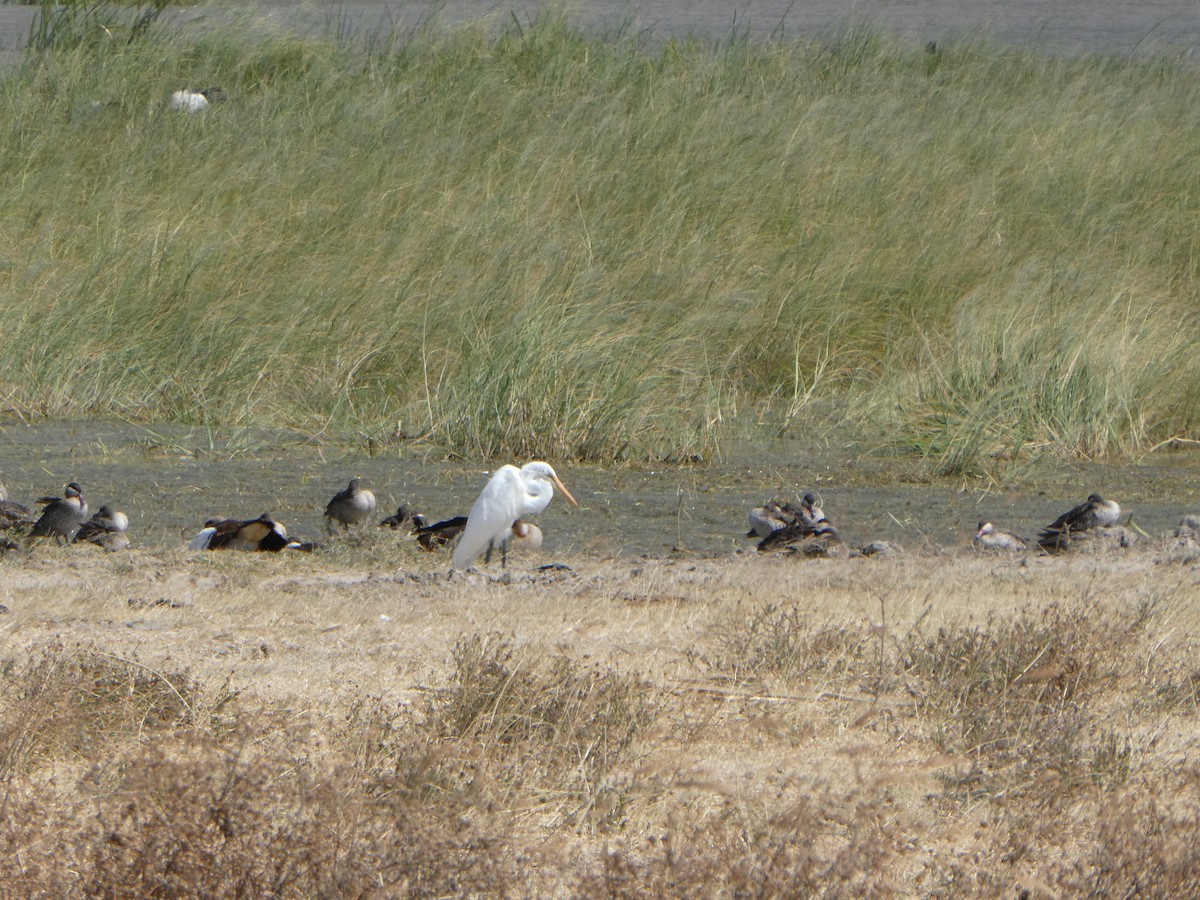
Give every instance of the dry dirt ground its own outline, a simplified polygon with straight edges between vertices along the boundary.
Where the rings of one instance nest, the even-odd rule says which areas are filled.
[[[1195,894],[1200,877],[1198,736],[1200,577],[1190,554],[1168,543],[1094,556],[908,555],[890,559],[807,560],[742,553],[714,559],[567,558],[545,571],[531,558],[450,578],[443,560],[368,533],[322,554],[104,552],[46,546],[0,560],[0,774],[6,788],[0,816],[0,881],[17,893],[130,895],[617,896],[1030,896]]]

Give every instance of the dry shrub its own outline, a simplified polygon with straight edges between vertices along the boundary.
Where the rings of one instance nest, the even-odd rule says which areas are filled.
[[[625,797],[613,773],[634,740],[655,715],[650,689],[637,679],[606,668],[581,666],[565,656],[536,657],[528,653],[518,659],[513,646],[497,635],[462,637],[454,649],[455,678],[451,689],[434,697],[426,709],[426,722],[436,735],[458,744],[459,785],[509,806],[515,801],[511,794],[532,792],[552,819],[607,825],[619,822]]]
[[[792,805],[755,821],[740,802],[728,801],[710,815],[678,816],[669,832],[639,848],[628,843],[609,849],[598,868],[582,877],[581,895],[619,898],[684,897],[835,897],[876,896],[893,891],[886,868],[903,836],[886,792],[875,788],[859,788],[839,793],[821,785],[806,785]]]
[[[796,682],[808,679],[835,680],[848,679],[866,683],[870,673],[863,660],[877,661],[876,643],[866,631],[841,626],[812,624],[811,615],[793,607],[767,603],[720,626],[715,642],[716,651],[713,655],[692,654],[694,658],[715,675],[738,681],[773,676]]]
[[[1123,793],[1112,798],[1098,815],[1098,830],[1090,855],[1058,875],[1057,884],[1075,896],[1108,897],[1200,897],[1200,795],[1200,773],[1193,770],[1184,774],[1184,783],[1177,793],[1165,792],[1160,795]]]
[[[3,820],[5,854],[0,874],[8,888],[22,895],[69,893],[69,878],[86,895],[101,897],[249,896],[352,896],[396,888],[412,896],[501,893],[508,883],[511,853],[444,810],[419,803],[409,792],[372,793],[364,790],[358,772],[327,759],[316,765],[302,763],[282,748],[221,744],[209,736],[194,736],[145,747],[80,781],[70,793],[89,798],[64,821],[62,800],[51,791],[11,791]]]
[[[919,696],[921,709],[934,729],[933,738],[940,748],[993,764],[1013,762],[1066,772],[1077,769],[1083,741],[1090,733],[1089,701],[1114,679],[1116,660],[1113,652],[1120,627],[1093,605],[1070,609],[1055,604],[1041,610],[1025,609],[1008,623],[990,619],[985,625],[945,627],[929,637],[916,628],[900,645],[901,661],[908,684]]]
[[[137,662],[90,648],[66,648],[58,642],[45,648],[22,667],[10,660],[0,671],[0,681],[5,684],[3,722],[0,726],[0,779],[48,760],[59,758],[94,758],[118,742],[145,734],[168,731],[193,724],[200,697],[197,686],[187,673],[162,673]]]

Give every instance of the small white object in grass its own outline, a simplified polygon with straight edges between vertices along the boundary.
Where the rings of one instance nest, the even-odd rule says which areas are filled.
[[[185,90],[178,90],[171,95],[170,104],[170,109],[195,113],[209,107],[209,101],[202,93]]]
[[[381,622],[389,622],[393,619],[389,615],[381,614],[380,619]]]
[[[184,111],[193,114],[207,108],[210,104],[226,99],[225,91],[217,86],[196,91],[186,89],[175,91],[170,98],[169,105],[172,110]]]

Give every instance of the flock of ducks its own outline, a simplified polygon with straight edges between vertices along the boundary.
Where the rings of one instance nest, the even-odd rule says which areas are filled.
[[[547,463],[535,462],[520,469],[505,465],[493,475],[468,516],[457,516],[429,524],[423,515],[411,512],[404,504],[377,524],[381,527],[408,530],[424,550],[438,551],[457,539],[453,568],[467,568],[482,551],[489,562],[494,550],[500,550],[503,566],[510,548],[536,550],[542,546],[544,534],[537,525],[520,517],[544,510],[556,487],[575,505],[579,505]],[[9,500],[5,486],[0,482],[0,530],[11,534],[27,534],[30,538],[51,537],[61,544],[91,543],[112,551],[128,548],[128,516],[105,505],[89,518],[89,506],[80,483],[72,481],[65,486],[62,497],[40,497],[41,512],[36,514],[25,505]],[[268,512],[250,520],[210,518],[187,545],[192,550],[233,550],[275,552],[286,550],[314,551],[322,546],[318,542],[297,540],[289,536],[286,528]],[[324,513],[330,535],[371,520],[378,505],[375,495],[357,477],[328,501]],[[0,549],[19,549],[11,537],[0,537]]]
[[[748,512],[750,528],[747,537],[758,537],[757,551],[763,552],[775,550],[808,557],[846,558],[851,552],[834,525],[827,519],[815,494],[805,493],[798,504],[775,499]],[[1046,553],[1060,553],[1101,530],[1116,526],[1122,512],[1119,504],[1094,492],[1082,503],[1062,514],[1039,533],[1036,543]],[[984,550],[1016,552],[1029,549],[1031,542],[1011,531],[998,528],[989,521],[980,521],[974,539],[976,546]],[[885,542],[874,542],[863,547],[859,552],[864,555],[890,552],[893,548]]]
[[[523,467],[503,466],[493,474],[469,514],[432,522],[403,505],[377,523],[381,527],[409,531],[424,550],[439,551],[457,540],[452,564],[455,569],[468,568],[482,552],[487,562],[497,549],[505,566],[509,547],[536,550],[544,543],[541,528],[523,517],[543,511],[556,490],[574,505],[579,505],[546,462],[533,462]],[[40,497],[41,512],[35,515],[28,507],[10,500],[0,482],[0,529],[10,533],[26,533],[30,538],[48,537],[60,543],[91,543],[112,551],[129,547],[128,516],[105,504],[92,515],[80,484],[73,481],[65,486],[62,497]],[[806,557],[846,558],[852,551],[825,514],[816,495],[808,491],[796,503],[777,499],[750,510],[747,537],[756,538],[759,552],[779,551]],[[292,539],[283,525],[266,513],[252,519],[209,519],[187,545],[194,550],[282,551],[319,549],[320,543]],[[1065,512],[1040,531],[1035,545],[1046,553],[1060,553],[1097,532],[1118,525],[1121,506],[1093,492],[1084,502]],[[356,476],[327,502],[324,513],[330,535],[373,520],[377,506],[376,496]],[[1029,550],[1034,541],[981,520],[973,539],[977,547],[987,550],[1015,552]],[[874,542],[856,551],[866,556],[895,549],[885,542]],[[18,546],[9,538],[0,537],[0,548],[14,549]]]

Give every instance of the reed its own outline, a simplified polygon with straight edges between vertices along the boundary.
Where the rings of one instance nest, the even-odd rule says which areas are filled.
[[[680,40],[647,46],[635,34],[583,35],[560,13],[497,31],[482,24],[353,39],[334,23],[326,40],[258,33],[249,25],[189,32],[152,17],[136,34],[111,28],[76,41],[49,32],[0,83],[0,176],[9,188],[0,216],[0,398],[21,413],[299,429],[313,434],[409,434],[461,453],[607,460],[712,456],[729,437],[815,436],[832,428],[863,440],[885,429],[888,449],[921,455],[942,472],[972,472],[998,454],[1135,455],[1168,438],[1195,436],[1200,376],[1191,351],[1198,266],[1188,200],[1200,186],[1194,71],[1180,60],[1048,59],[971,42],[931,52],[858,28],[822,44]],[[193,117],[166,109],[171,90],[220,84],[231,98]]]

